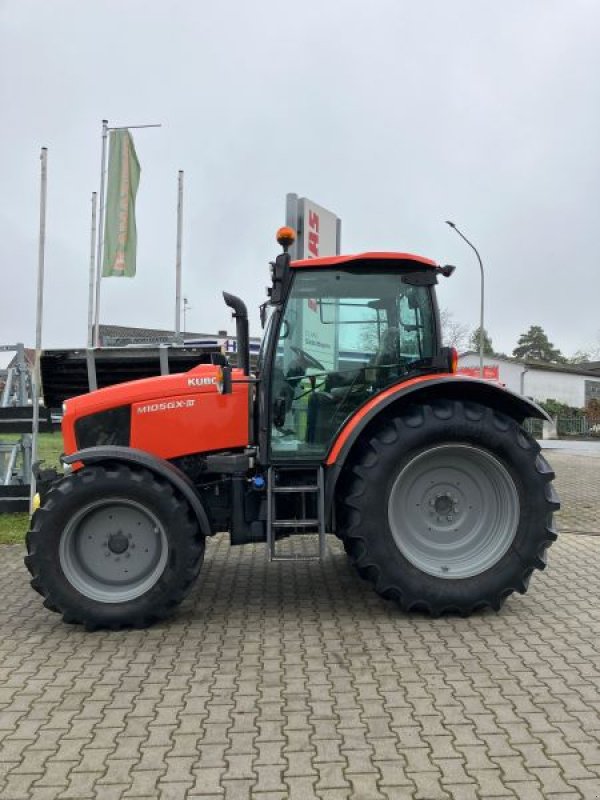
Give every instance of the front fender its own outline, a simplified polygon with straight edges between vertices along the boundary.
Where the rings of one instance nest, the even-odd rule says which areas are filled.
[[[80,463],[87,464],[119,461],[146,468],[171,483],[178,492],[185,497],[198,521],[202,534],[206,536],[211,535],[211,528],[205,511],[200,498],[191,480],[182,471],[166,460],[138,449],[121,446],[100,446],[83,449],[67,456],[62,456],[63,463],[70,464]]]

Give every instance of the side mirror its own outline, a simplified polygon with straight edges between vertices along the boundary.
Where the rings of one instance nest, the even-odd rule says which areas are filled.
[[[278,255],[274,262],[271,262],[272,281],[272,286],[269,292],[270,302],[275,305],[281,303],[283,296],[283,288],[284,282],[289,278],[289,271],[290,257],[287,251]]]

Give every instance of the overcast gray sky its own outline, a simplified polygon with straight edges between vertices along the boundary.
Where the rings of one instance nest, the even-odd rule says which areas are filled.
[[[458,265],[454,277],[439,286],[440,303],[473,328],[478,322],[479,271],[473,253],[442,223],[452,218],[479,247],[487,270],[487,326],[496,348],[510,353],[519,334],[534,322],[567,354],[598,342],[600,287],[597,241],[600,217],[600,4],[594,0],[477,0],[342,0],[182,2],[150,0],[0,0],[0,106],[3,121],[0,154],[0,264],[1,276],[0,342],[33,341],[39,207],[39,151],[44,144],[49,150],[49,171],[44,336],[45,346],[82,346],[86,338],[91,191],[98,189],[101,119],[116,125],[162,122],[163,128],[134,134],[142,171],[138,200],[138,273],[135,279],[104,279],[101,322],[166,327],[173,325],[177,169],[185,169],[184,292],[191,303],[188,330],[234,329],[219,292],[222,288],[243,296],[251,310],[252,333],[259,333],[257,306],[263,299],[276,228],[284,222],[285,193],[293,190],[335,211],[343,219],[343,251],[406,250]]]

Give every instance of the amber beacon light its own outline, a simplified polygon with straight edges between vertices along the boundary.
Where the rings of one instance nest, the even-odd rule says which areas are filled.
[[[276,236],[277,242],[283,247],[285,251],[293,244],[296,238],[296,234],[293,228],[285,226],[278,229]]]

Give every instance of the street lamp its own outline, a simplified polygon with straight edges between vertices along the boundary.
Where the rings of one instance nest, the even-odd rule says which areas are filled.
[[[476,254],[479,264],[481,275],[481,287],[480,310],[479,343],[480,376],[483,380],[484,372],[483,366],[484,350],[484,273],[482,261],[479,253],[477,249],[458,228],[452,221],[445,221],[472,249]]]

